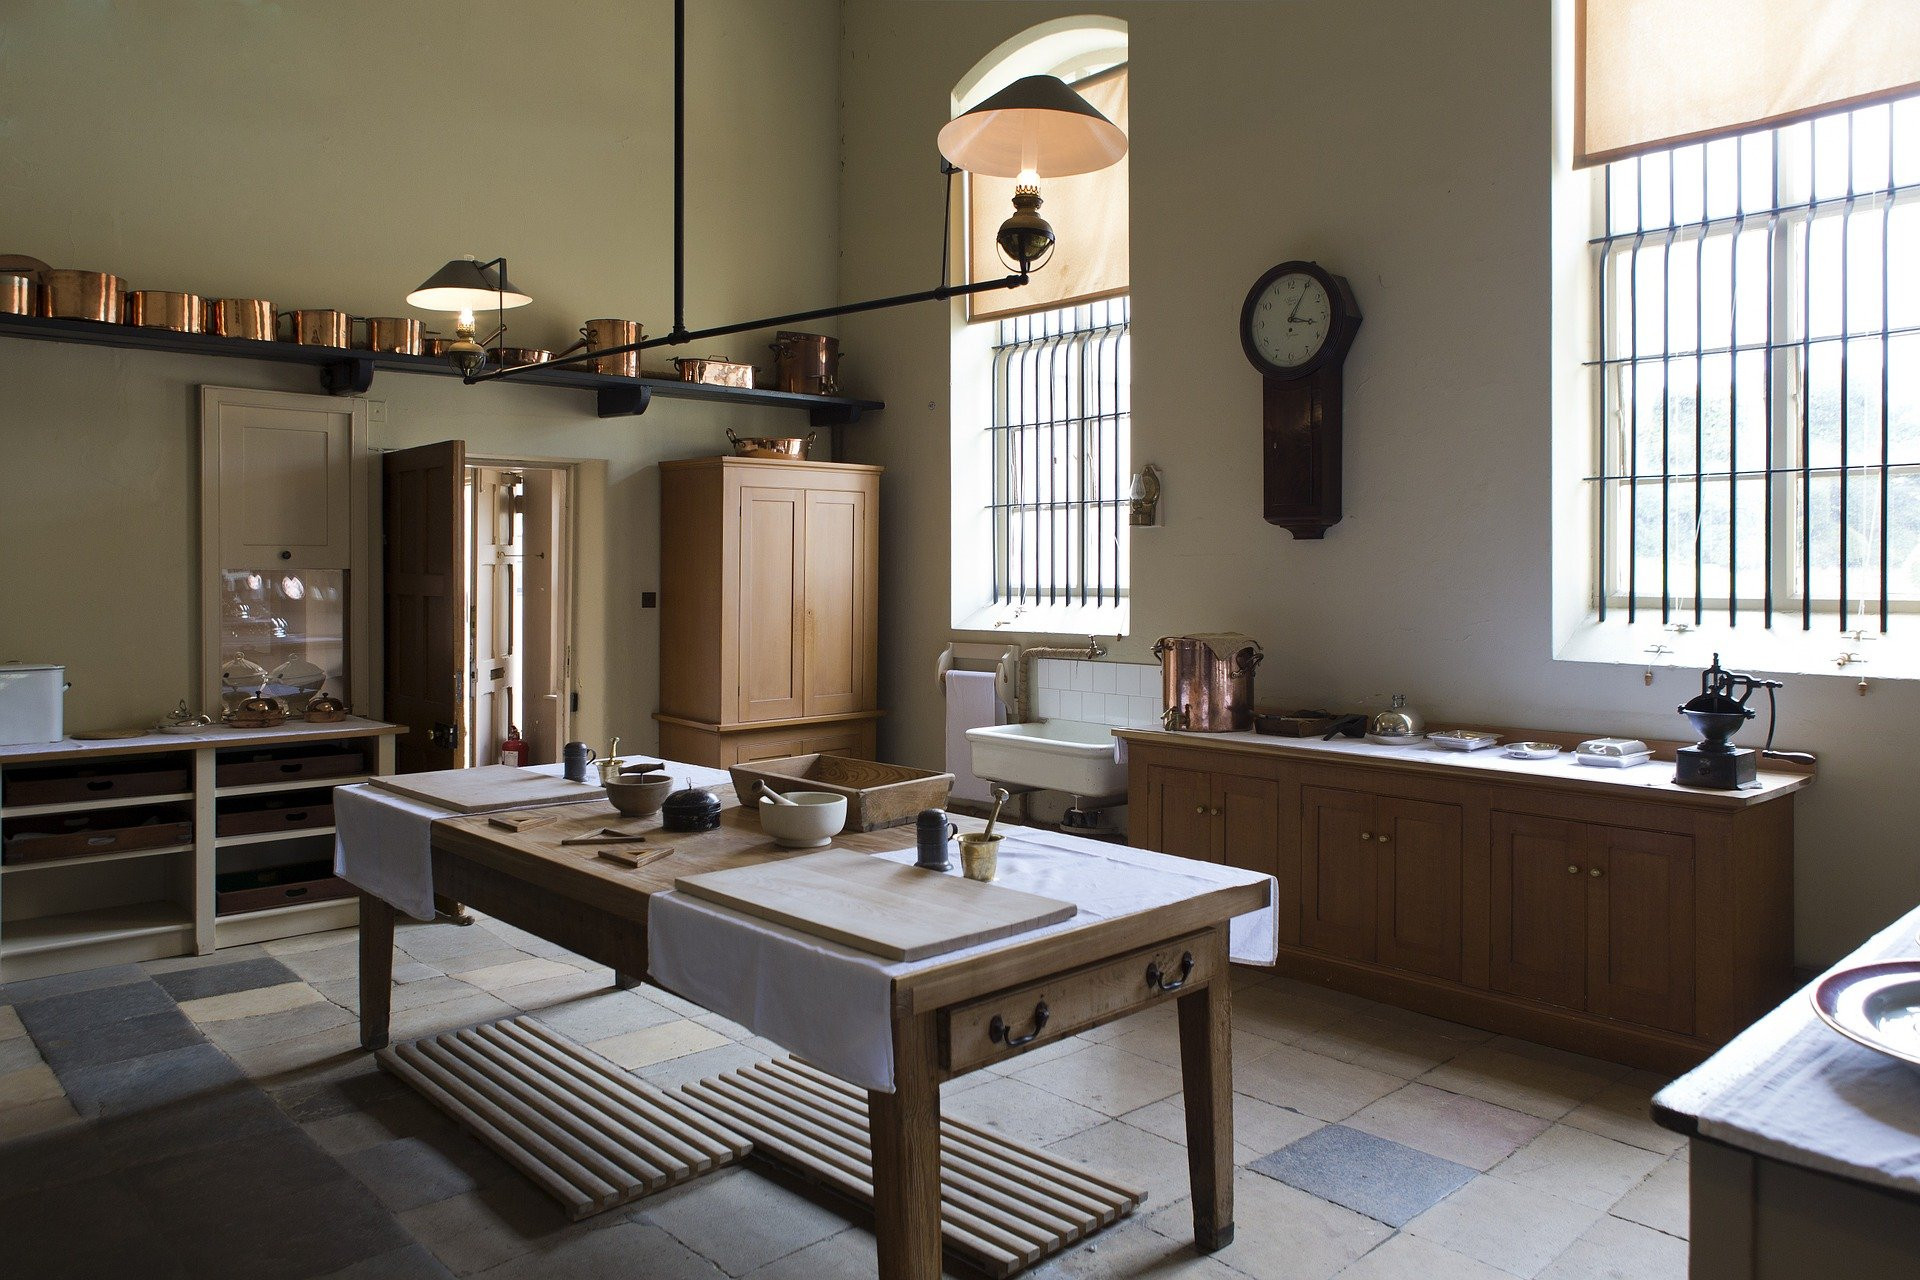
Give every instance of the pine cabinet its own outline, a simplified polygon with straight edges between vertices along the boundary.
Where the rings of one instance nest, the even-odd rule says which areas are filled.
[[[1147,819],[1154,829],[1154,847],[1186,857],[1272,874],[1279,805],[1278,789],[1271,779],[1227,772],[1206,772],[1176,768],[1149,768]]]
[[[1458,806],[1328,787],[1303,787],[1301,805],[1301,942],[1332,954],[1451,979],[1460,976],[1461,812]]]
[[[877,705],[878,467],[726,457],[662,463],[661,681],[659,707],[662,754],[715,766],[825,748],[871,756]]]

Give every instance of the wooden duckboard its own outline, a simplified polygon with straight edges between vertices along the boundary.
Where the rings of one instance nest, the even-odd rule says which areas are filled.
[[[1008,1277],[1133,1212],[1146,1198],[1146,1191],[1122,1185],[1005,1136],[951,1119],[941,1119],[941,1221],[944,1244],[951,1253],[991,1276]],[[861,1090],[792,1059],[779,1059],[682,1086],[682,1095],[716,1122],[749,1135],[759,1155],[871,1208],[873,1197],[867,1098]]]
[[[751,1141],[679,1096],[640,1082],[576,1043],[522,1016],[392,1046],[377,1053],[378,1064],[420,1092],[557,1200],[574,1221],[597,1214],[739,1160],[751,1149]]]
[[[493,765],[471,768],[386,776],[370,779],[370,784],[418,801],[464,814],[482,814],[517,808],[569,803],[604,798],[606,789],[512,766]]]
[[[895,961],[915,961],[1072,919],[1078,908],[1071,903],[839,849],[827,849],[814,854],[763,864],[677,877],[675,889],[736,910]]]

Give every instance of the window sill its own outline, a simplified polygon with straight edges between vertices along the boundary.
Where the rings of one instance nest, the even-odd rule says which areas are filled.
[[[1128,634],[1130,603],[1124,599],[1117,604],[1110,603],[1098,606],[1016,606],[1003,604],[986,606],[969,613],[956,613],[952,623],[955,630],[997,634],[1100,635],[1123,637]]]
[[[1797,618],[1776,617],[1774,628],[1763,628],[1756,619],[1735,627],[1709,621],[1698,627],[1686,621],[1684,630],[1675,630],[1657,621],[1626,624],[1615,616],[1602,623],[1590,614],[1556,646],[1555,660],[1615,664],[1637,667],[1705,669],[1719,653],[1726,667],[1736,670],[1837,677],[1847,680],[1920,679],[1920,619],[1896,615],[1887,633],[1869,630],[1862,639],[1838,631],[1832,616],[1816,615],[1812,631],[1802,631]]]

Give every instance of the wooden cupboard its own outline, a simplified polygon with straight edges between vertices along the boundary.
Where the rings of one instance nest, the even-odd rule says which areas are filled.
[[[1774,773],[1760,794],[1686,791],[1650,775],[1521,773],[1487,761],[1413,760],[1231,737],[1127,730],[1133,844],[1270,872],[1279,880],[1281,971],[1456,1020],[1650,1068],[1679,1069],[1698,1061],[1777,1001],[1791,987],[1793,791],[1809,779]]]
[[[662,463],[660,750],[670,758],[718,766],[819,750],[871,757],[877,716],[878,467],[731,457]]]

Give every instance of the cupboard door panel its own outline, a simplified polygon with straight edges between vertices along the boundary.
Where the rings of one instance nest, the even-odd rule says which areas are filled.
[[[1214,775],[1212,789],[1218,844],[1217,860],[1231,866],[1273,875],[1277,869],[1279,821],[1279,784],[1267,779],[1222,774]]]
[[[740,614],[738,716],[742,722],[802,717],[801,570],[804,495],[797,489],[743,487],[740,499]]]
[[[1215,861],[1213,823],[1210,813],[1211,781],[1209,775],[1199,772],[1155,766],[1149,768],[1147,778],[1148,801],[1146,814],[1148,846],[1160,852],[1203,861]]]
[[[1574,1008],[1586,1008],[1588,949],[1588,860],[1580,826],[1557,820],[1495,812],[1492,817],[1490,985],[1496,990]]]
[[[1375,847],[1371,839],[1374,803],[1370,796],[1355,792],[1315,787],[1302,788],[1301,871],[1301,938],[1303,945],[1345,958],[1370,961],[1375,958],[1378,887]]]
[[[351,465],[351,409],[288,408],[256,403],[222,402],[217,410],[221,568],[350,569],[349,485]]]
[[[861,710],[866,704],[864,655],[871,645],[865,589],[865,568],[870,542],[866,528],[869,513],[865,493],[857,490],[811,491],[805,494],[802,582],[803,636],[802,646],[804,715],[829,715]]]
[[[1590,1006],[1594,1013],[1686,1034],[1693,1032],[1694,976],[1693,937],[1694,922],[1692,841],[1685,836],[1615,828],[1588,828],[1591,867],[1603,874],[1589,877],[1593,925]]]
[[[1459,980],[1461,969],[1461,903],[1462,815],[1459,806],[1381,796],[1376,803],[1375,855],[1380,866],[1380,925],[1378,962],[1450,980]]]

